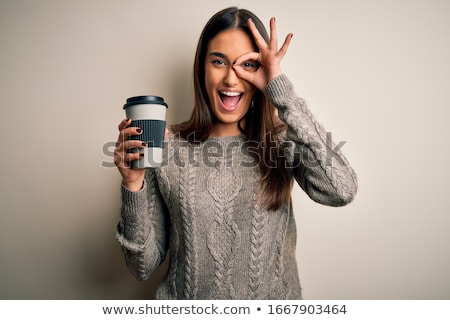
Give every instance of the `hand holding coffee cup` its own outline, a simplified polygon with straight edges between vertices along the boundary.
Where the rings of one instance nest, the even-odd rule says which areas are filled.
[[[125,187],[132,191],[136,191],[142,188],[145,175],[145,169],[133,169],[130,167],[131,163],[140,158],[140,153],[130,153],[130,150],[138,148],[144,148],[145,144],[141,141],[137,140],[129,140],[129,136],[142,134],[142,130],[137,127],[130,127],[131,119],[123,119],[118,126],[119,134],[114,153],[114,162],[123,178],[123,183]]]
[[[145,168],[134,168],[133,163],[138,162],[136,167],[140,167],[139,160],[145,156],[145,151],[143,150],[139,153],[139,149],[147,148],[147,138],[136,139],[138,136],[143,135],[143,129],[132,125],[132,121],[131,116],[142,118],[128,110],[127,115],[128,119],[122,120],[118,126],[119,134],[114,153],[114,162],[123,178],[123,183],[130,191],[136,191],[142,188],[145,175]],[[134,97],[127,100],[127,104],[123,108],[132,107],[133,103],[139,102],[139,100],[145,100],[145,98]],[[157,166],[162,163],[156,159],[144,161]],[[161,138],[161,131],[163,138],[157,141],[163,141],[165,133],[164,130],[160,130],[158,137]],[[158,97],[156,101],[162,103],[165,109],[167,107],[162,99]],[[146,102],[155,102],[155,99],[149,98]],[[158,150],[154,152],[154,154],[158,155]],[[148,108],[152,106],[144,106]],[[162,142],[158,144],[162,146]],[[128,105],[129,101],[132,104]],[[154,103],[147,103],[150,105]],[[163,108],[164,114],[165,116],[165,111]],[[158,158],[161,159],[162,155]],[[132,151],[137,151],[133,153]]]
[[[127,118],[131,119],[130,127],[136,127],[143,131],[139,134],[129,136],[128,139],[141,141],[144,148],[133,148],[130,152],[139,152],[141,157],[131,162],[132,168],[138,169],[143,168],[151,168],[160,167],[162,163],[163,157],[162,153],[163,149],[166,124],[165,118],[167,106],[162,97],[156,96],[137,96],[128,98],[124,107]]]

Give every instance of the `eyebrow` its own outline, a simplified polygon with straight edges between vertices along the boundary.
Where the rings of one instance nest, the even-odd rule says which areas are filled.
[[[208,54],[210,55],[208,56],[216,56],[221,58],[228,59],[226,55],[224,53],[218,52],[212,52]]]

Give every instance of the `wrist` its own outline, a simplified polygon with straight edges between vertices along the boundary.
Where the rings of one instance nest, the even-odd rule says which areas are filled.
[[[135,192],[139,191],[143,188],[144,182],[144,180],[138,180],[140,181],[132,182],[127,182],[123,181],[123,183],[124,187],[130,191]]]
[[[273,67],[275,68],[271,68],[267,79],[268,79],[268,83],[274,79],[278,77],[283,74],[281,68],[279,67]]]

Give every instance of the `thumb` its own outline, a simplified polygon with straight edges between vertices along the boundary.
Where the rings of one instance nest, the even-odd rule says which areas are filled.
[[[168,141],[167,140],[169,134],[169,131],[166,127],[164,137],[164,141]]]

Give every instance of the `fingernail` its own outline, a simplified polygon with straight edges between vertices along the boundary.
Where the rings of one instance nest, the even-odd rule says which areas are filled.
[[[124,121],[129,122],[130,120],[130,118],[128,118]]]
[[[142,142],[142,146],[145,146],[143,147],[147,146],[147,143],[146,142]]]
[[[141,133],[143,131],[139,128],[137,129],[136,130],[137,133]]]

